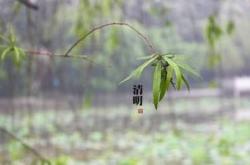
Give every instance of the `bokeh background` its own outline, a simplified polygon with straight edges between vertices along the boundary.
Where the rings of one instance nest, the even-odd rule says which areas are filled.
[[[98,25],[114,22],[127,22],[149,38],[160,53],[171,53],[182,58],[201,75],[201,78],[187,76],[192,89],[189,93],[185,88],[181,91],[170,90],[157,111],[153,108],[152,97],[152,69],[146,69],[141,78],[131,80],[119,86],[119,82],[141,63],[137,58],[151,54],[146,45],[134,32],[125,27],[111,27],[100,30],[92,35],[73,50],[72,55],[86,55],[93,59],[94,63],[76,58],[64,58],[42,55],[28,54],[18,67],[9,59],[2,61],[0,67],[0,164],[7,165],[13,165],[42,164],[41,155],[55,165],[106,164],[122,165],[167,164],[174,165],[185,164],[204,165],[202,164],[243,165],[250,164],[250,104],[249,100],[250,86],[250,57],[249,53],[250,33],[250,0],[244,0],[88,0],[33,0],[27,1],[38,6],[39,10],[33,10],[17,0],[0,0],[0,34],[6,36],[11,26],[14,30],[19,46],[27,50],[34,50],[62,54],[81,36]],[[138,114],[137,107],[132,103],[133,87],[137,84],[143,84],[143,114]],[[32,147],[36,152],[27,147],[24,143]],[[0,40],[0,45],[4,46],[4,41]],[[4,51],[0,48],[0,54]]]

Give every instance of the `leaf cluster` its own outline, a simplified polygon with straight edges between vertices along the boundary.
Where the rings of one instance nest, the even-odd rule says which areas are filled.
[[[215,16],[210,16],[208,22],[208,24],[206,28],[206,37],[210,46],[213,48],[215,47],[216,40],[217,42],[220,38],[222,34],[222,30],[220,26],[216,21]]]
[[[183,63],[180,62],[177,57],[171,54],[152,54],[154,55],[143,57],[140,59],[145,61],[145,62],[137,67],[131,74],[122,81],[121,80],[120,84],[125,82],[134,77],[139,78],[146,67],[151,66],[154,68],[153,77],[153,88],[152,86],[153,94],[153,101],[155,109],[156,109],[157,111],[159,102],[161,101],[169,90],[171,86],[176,90],[180,90],[184,84],[187,88],[189,91],[190,87],[190,86],[186,77],[184,74],[184,70],[196,76],[199,76],[199,74],[195,72],[195,70],[187,65]]]
[[[22,60],[25,56],[25,53],[22,48],[18,47],[17,44],[17,40],[12,28],[10,28],[8,35],[6,37],[2,35],[0,35],[0,39],[1,43],[4,43],[4,45],[1,44],[0,47],[0,60],[3,61],[9,57],[11,58],[16,66],[20,66],[20,64]]]
[[[216,47],[216,43],[218,43],[224,35],[232,35],[234,31],[235,27],[235,25],[233,21],[231,20],[228,21],[225,28],[224,28],[219,24],[214,15],[211,15],[208,20],[208,23],[206,27],[206,39],[207,39],[210,50],[209,49],[211,55],[208,60],[208,63],[210,67],[213,67],[220,63],[221,59],[221,55],[217,52]]]
[[[227,34],[230,35],[234,32],[235,28],[235,26],[234,21],[230,20],[227,23],[225,28],[221,27],[219,23],[217,21],[215,16],[213,15],[211,15],[208,19],[208,23],[206,29],[206,37],[210,46],[213,48],[215,47],[215,43],[221,38],[223,34]]]

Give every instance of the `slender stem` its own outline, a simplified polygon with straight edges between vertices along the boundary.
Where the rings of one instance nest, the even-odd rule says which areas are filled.
[[[49,163],[50,161],[48,160],[35,149],[30,146],[23,141],[18,137],[12,133],[10,132],[6,129],[2,127],[0,127],[0,132],[1,132],[9,136],[19,142],[26,148],[39,158],[41,161],[48,162],[49,165],[51,163]]]
[[[112,22],[114,23],[110,23],[104,24],[94,28],[87,33],[81,37],[74,43],[73,44],[66,52],[65,55],[66,57],[70,55],[69,54],[80,42],[84,40],[90,35],[95,32],[95,31],[100,30],[106,27],[111,26],[125,26],[129,28],[134,31],[142,38],[149,48],[151,52],[151,53],[155,53],[156,51],[153,45],[148,38],[132,26],[127,23],[119,22]]]

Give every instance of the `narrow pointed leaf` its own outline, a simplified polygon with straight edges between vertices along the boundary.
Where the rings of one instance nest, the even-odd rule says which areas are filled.
[[[15,43],[16,41],[16,37],[14,31],[14,30],[11,26],[10,29],[10,33],[9,31],[10,35],[9,33],[9,39],[11,43]]]
[[[121,81],[119,84],[121,84],[127,81],[136,76],[136,75],[138,71],[138,67],[137,69],[131,72],[131,74]]]
[[[1,60],[4,60],[7,54],[11,49],[9,46],[8,48],[7,48],[2,52],[1,56]]]
[[[164,57],[173,58],[175,57],[175,55],[171,53],[169,53],[161,55]]]
[[[171,83],[171,81],[173,77],[173,71],[174,71],[172,66],[170,66],[172,65],[168,66],[167,70],[167,74],[166,87],[168,91]]]
[[[140,76],[144,69],[154,61],[158,56],[155,56],[145,62],[134,70],[135,71],[131,71],[133,72],[127,77],[118,84],[121,84],[125,82],[134,77],[138,77],[136,78],[140,77]]]
[[[147,60],[153,57],[155,54],[151,54],[153,55],[146,56],[138,57],[138,60]]]
[[[179,55],[176,54],[173,60],[178,63],[179,62],[183,62],[188,60],[189,58],[189,56],[187,55],[177,54]]]
[[[158,56],[154,56],[147,61],[138,67],[138,74],[135,76],[140,77],[141,74],[145,68],[158,58]]]
[[[15,59],[17,63],[20,61],[20,53],[17,47],[12,48],[14,49],[15,55]]]
[[[192,74],[193,75],[198,77],[201,78],[200,74],[193,69],[193,68],[186,64],[182,63],[178,63],[177,65],[184,70]]]
[[[158,107],[160,93],[161,77],[161,64],[162,63],[158,62],[155,68],[154,74],[153,77],[153,100],[156,111]]]
[[[160,101],[164,98],[167,88],[167,73],[165,69],[162,69],[161,74],[161,80],[160,91],[161,89],[160,93],[160,97],[159,101]]]
[[[181,74],[182,74],[180,69],[178,65],[171,59],[167,57],[164,57],[164,58],[168,63],[171,67],[172,66],[175,72],[176,77],[177,89],[178,90],[182,89],[181,88],[182,82]]]

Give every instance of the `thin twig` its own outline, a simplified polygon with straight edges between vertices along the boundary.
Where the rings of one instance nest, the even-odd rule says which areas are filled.
[[[64,56],[66,57],[70,55],[69,54],[73,49],[74,48],[82,41],[86,39],[87,37],[93,33],[98,30],[100,30],[106,27],[111,26],[125,26],[129,28],[134,31],[142,38],[149,48],[151,52],[152,53],[156,53],[156,51],[153,45],[148,38],[139,31],[132,26],[127,23],[119,22],[114,22],[112,23],[104,24],[94,28],[77,40],[66,52]]]
[[[41,160],[41,161],[46,162],[49,164],[50,164],[50,161],[44,157],[44,156],[39,153],[38,151],[27,144],[21,139],[6,129],[2,127],[0,127],[0,132],[2,132],[7,135],[14,139],[20,143],[27,149],[30,151]]]

